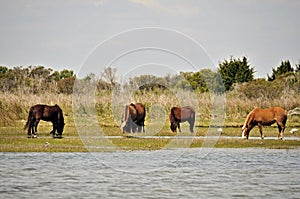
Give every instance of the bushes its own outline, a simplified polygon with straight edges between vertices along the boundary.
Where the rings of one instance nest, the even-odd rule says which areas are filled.
[[[300,106],[300,101],[296,102],[299,98],[300,82],[300,72],[296,73],[288,73],[279,77],[273,81],[267,81],[263,79],[257,79],[253,81],[234,86],[236,88],[232,91],[238,94],[240,98],[246,98],[252,101],[261,101],[261,106],[285,106],[286,109],[291,109]]]
[[[26,94],[18,92],[13,94],[11,93],[0,93],[0,126],[7,126],[14,125],[16,121],[21,120],[27,120],[28,112],[31,106],[40,103],[53,105],[58,103],[62,108],[65,115],[71,115],[72,104],[72,100],[71,95],[57,94],[53,93],[49,93],[40,95],[32,94]]]
[[[235,90],[242,95],[250,99],[255,99],[259,98],[266,99],[272,99],[277,98],[281,96],[284,89],[285,89],[284,85],[280,83],[277,81],[271,82],[267,81],[264,79],[256,79],[256,80],[246,83],[240,84],[235,86]]]
[[[94,102],[90,106],[91,109],[95,109],[99,118],[109,120],[118,115],[115,121],[119,122],[125,104],[132,102],[140,102],[144,103],[148,111],[154,107],[153,114],[161,114],[160,108],[164,109],[163,112],[167,114],[172,106],[187,105],[180,102],[181,100],[197,107],[197,113],[200,118],[200,122],[207,124],[211,117],[211,107],[213,106],[210,94],[207,90],[218,92],[223,91],[217,87],[220,85],[219,80],[212,71],[204,69],[196,73],[182,73],[181,76],[165,77],[168,81],[161,77],[157,79],[149,75],[147,82],[142,78],[138,78],[132,79],[130,83],[138,83],[137,80],[141,81],[138,87],[133,87],[134,91],[130,97],[127,93],[113,99],[113,94],[109,87],[109,83],[101,81],[97,82],[91,79],[84,79],[81,81],[77,81],[77,89],[79,93],[83,93],[92,94],[90,88],[95,88],[90,85],[96,85],[96,95],[95,99],[88,99],[84,95],[86,102]],[[0,105],[0,125],[12,125],[13,121],[27,119],[28,110],[33,105],[38,103],[53,104],[59,104],[64,111],[64,114],[72,114],[72,98],[73,86],[75,79],[73,72],[66,70],[59,72],[41,67],[32,67],[26,68],[18,67],[13,69],[9,69],[5,67],[0,67]],[[227,125],[236,123],[237,125],[241,124],[249,112],[255,107],[262,107],[280,106],[288,110],[300,107],[300,72],[293,72],[277,76],[275,80],[269,81],[262,79],[256,79],[252,81],[241,83],[236,83],[231,91],[226,91],[226,103]],[[194,92],[189,96],[180,93],[181,89],[188,90],[194,86]],[[164,87],[153,87],[149,82],[159,83],[157,85],[168,85]],[[87,112],[85,105],[78,107],[78,111]],[[199,85],[206,86],[204,90],[196,86]],[[144,88],[140,88],[145,85],[150,89]],[[119,90],[115,94],[120,93],[122,89]],[[205,84],[207,81],[211,87]],[[119,85],[114,88],[119,89]],[[174,92],[171,88],[175,88]]]
[[[61,71],[54,71],[50,68],[46,68],[43,66],[30,66],[24,69],[22,66],[9,69],[4,66],[0,66],[0,92],[6,92],[15,93],[17,92],[39,94],[44,93],[60,93],[71,94],[73,89],[73,85],[75,80],[75,76],[72,71],[66,69]]]

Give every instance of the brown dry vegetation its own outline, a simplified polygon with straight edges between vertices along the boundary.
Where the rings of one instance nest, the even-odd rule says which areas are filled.
[[[41,95],[34,94],[10,93],[0,93],[0,126],[14,126],[17,121],[25,121],[27,118],[28,110],[32,105],[40,103],[53,105],[57,104],[62,107],[64,114],[66,117],[66,122],[73,123],[72,112],[72,95],[50,93]],[[283,95],[276,98],[268,99],[263,97],[257,98],[249,98],[235,90],[226,93],[226,117],[225,126],[241,126],[248,113],[255,107],[265,107],[280,106],[287,110],[290,110],[300,106],[300,95],[296,94],[287,96]],[[163,91],[159,93],[153,92],[143,92],[143,94],[137,94],[131,99],[136,102],[143,102],[148,110],[152,108],[150,107],[157,106],[152,114],[156,114],[155,111],[158,107],[164,109],[163,113],[167,115],[171,107],[178,104],[178,102],[171,93]],[[99,119],[100,120],[108,125],[114,125],[114,119],[119,120],[121,116],[114,117],[111,110],[114,105],[112,102],[112,95],[108,92],[103,92],[102,94],[95,97],[96,101],[96,108]],[[211,101],[209,93],[197,93],[195,96],[197,99],[199,105],[198,110],[198,117],[201,118],[200,123],[195,125],[203,126],[207,126],[211,118]],[[292,126],[296,126],[300,125],[298,116],[289,117]],[[149,114],[147,120],[149,120]]]

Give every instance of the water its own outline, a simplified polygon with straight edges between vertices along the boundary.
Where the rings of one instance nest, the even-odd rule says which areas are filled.
[[[214,149],[210,151],[206,149],[176,149],[174,150],[146,151],[91,153],[0,153],[0,198],[7,198],[242,198],[246,197],[255,198],[300,198],[300,150],[243,149]]]

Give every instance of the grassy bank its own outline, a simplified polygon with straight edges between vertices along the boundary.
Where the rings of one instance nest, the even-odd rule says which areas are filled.
[[[41,122],[39,130],[39,137],[35,139],[28,139],[25,132],[20,128],[23,126],[15,127],[4,127],[0,128],[0,152],[83,152],[92,151],[99,152],[104,151],[129,150],[157,150],[169,148],[191,148],[207,147],[226,148],[239,148],[256,147],[265,148],[288,149],[300,148],[300,140],[262,140],[256,139],[244,140],[240,138],[240,128],[224,128],[221,136],[217,139],[206,139],[200,136],[206,136],[209,128],[201,127],[195,127],[195,135],[187,132],[189,126],[185,125],[182,126],[183,133],[176,133],[181,138],[172,138],[172,136],[176,136],[176,134],[170,132],[167,125],[163,127],[161,131],[155,135],[158,138],[143,138],[143,136],[148,136],[147,131],[146,133],[132,134],[123,134],[117,126],[102,126],[100,130],[108,137],[106,138],[95,137],[90,139],[83,137],[83,134],[77,134],[75,127],[71,125],[67,125],[64,134],[64,138],[60,139],[54,139],[47,133],[51,130],[51,126],[45,122]],[[277,137],[277,128],[269,127],[264,129],[266,138],[269,137]],[[253,129],[250,135],[250,138],[259,136],[258,129]],[[285,137],[295,136],[300,138],[300,133],[292,134],[286,132]],[[236,136],[233,138],[229,138],[226,136]],[[194,139],[193,136],[199,136]]]
[[[24,138],[9,137],[0,140],[0,152],[89,152],[87,151],[96,152],[100,152],[121,150],[125,150],[129,151],[134,150],[156,150],[178,148],[199,148],[203,147],[204,139],[199,138],[192,140],[188,140],[189,144],[187,147],[186,142],[188,141],[184,139],[176,140],[176,148],[169,145],[175,139],[167,138],[158,138],[154,139],[144,138],[130,138],[126,137],[122,138],[116,138],[110,139],[114,146],[110,147],[97,146],[97,148],[89,146],[84,145],[82,141],[79,137],[75,138],[66,138],[60,139],[44,138],[30,139]],[[253,148],[257,147],[261,148],[278,149],[295,149],[300,147],[300,142],[295,140],[286,140],[282,141],[276,140],[254,140],[230,139],[221,137],[216,141],[215,145],[209,147],[218,148]]]
[[[82,133],[77,131],[74,121],[72,109],[72,95],[56,94],[38,95],[17,93],[13,94],[9,93],[0,93],[0,152],[85,152],[89,150],[85,147],[87,142],[79,137]],[[299,106],[300,97],[297,95],[268,99],[263,98],[249,99],[240,95],[234,91],[226,94],[226,117],[222,134],[213,147],[233,148],[248,147],[279,148],[298,148],[300,145],[300,141],[286,140],[282,141],[278,140],[247,140],[222,138],[222,136],[241,136],[241,128],[247,115],[255,106],[259,107],[280,106],[288,110],[292,109]],[[110,92],[104,92],[96,96],[96,105],[97,119],[100,124],[103,135],[110,136],[124,136],[124,138],[114,138],[107,140],[119,150],[155,150],[165,148],[169,146],[173,139],[159,138],[154,139],[136,138],[123,134],[118,126],[121,119],[121,114],[117,115],[112,115],[112,101]],[[170,96],[169,92],[148,92],[141,95],[135,95],[132,100],[138,102],[143,102],[146,106],[148,114],[146,118],[146,132],[138,136],[146,136],[150,134],[156,136],[176,136],[169,130],[168,113],[171,106],[176,105],[176,100]],[[27,139],[23,127],[26,121],[29,108],[33,105],[38,103],[51,104],[56,104],[60,105],[64,113],[66,126],[63,135],[64,139],[54,139],[48,134],[51,130],[51,123],[41,121],[38,130],[40,138],[34,139]],[[211,114],[211,102],[209,93],[197,93],[196,96],[199,105],[197,115],[198,120],[195,126],[195,136],[206,136],[211,117],[216,117]],[[300,137],[300,131],[290,135],[288,131],[293,128],[299,128],[300,124],[300,116],[290,116],[288,119],[285,137],[293,136]],[[176,147],[202,147],[204,140],[200,138],[188,141],[181,139]],[[277,137],[277,131],[276,124],[271,127],[264,127],[264,133],[266,137]],[[191,136],[187,129],[188,129],[187,123],[182,125],[183,132],[177,134],[181,136]],[[250,137],[256,137],[260,136],[257,127],[250,132]],[[158,128],[152,125],[156,120],[162,118],[162,127]],[[99,151],[110,151],[112,148],[101,148],[100,146]]]

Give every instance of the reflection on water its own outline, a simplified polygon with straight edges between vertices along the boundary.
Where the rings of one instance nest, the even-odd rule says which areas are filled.
[[[300,150],[237,149],[214,149],[208,153],[202,149],[178,149],[174,150],[146,151],[98,153],[1,153],[0,168],[0,193],[1,198],[79,198],[87,197],[94,198],[203,198],[213,197],[228,198],[237,197],[300,198]],[[203,157],[203,153],[208,154]]]

